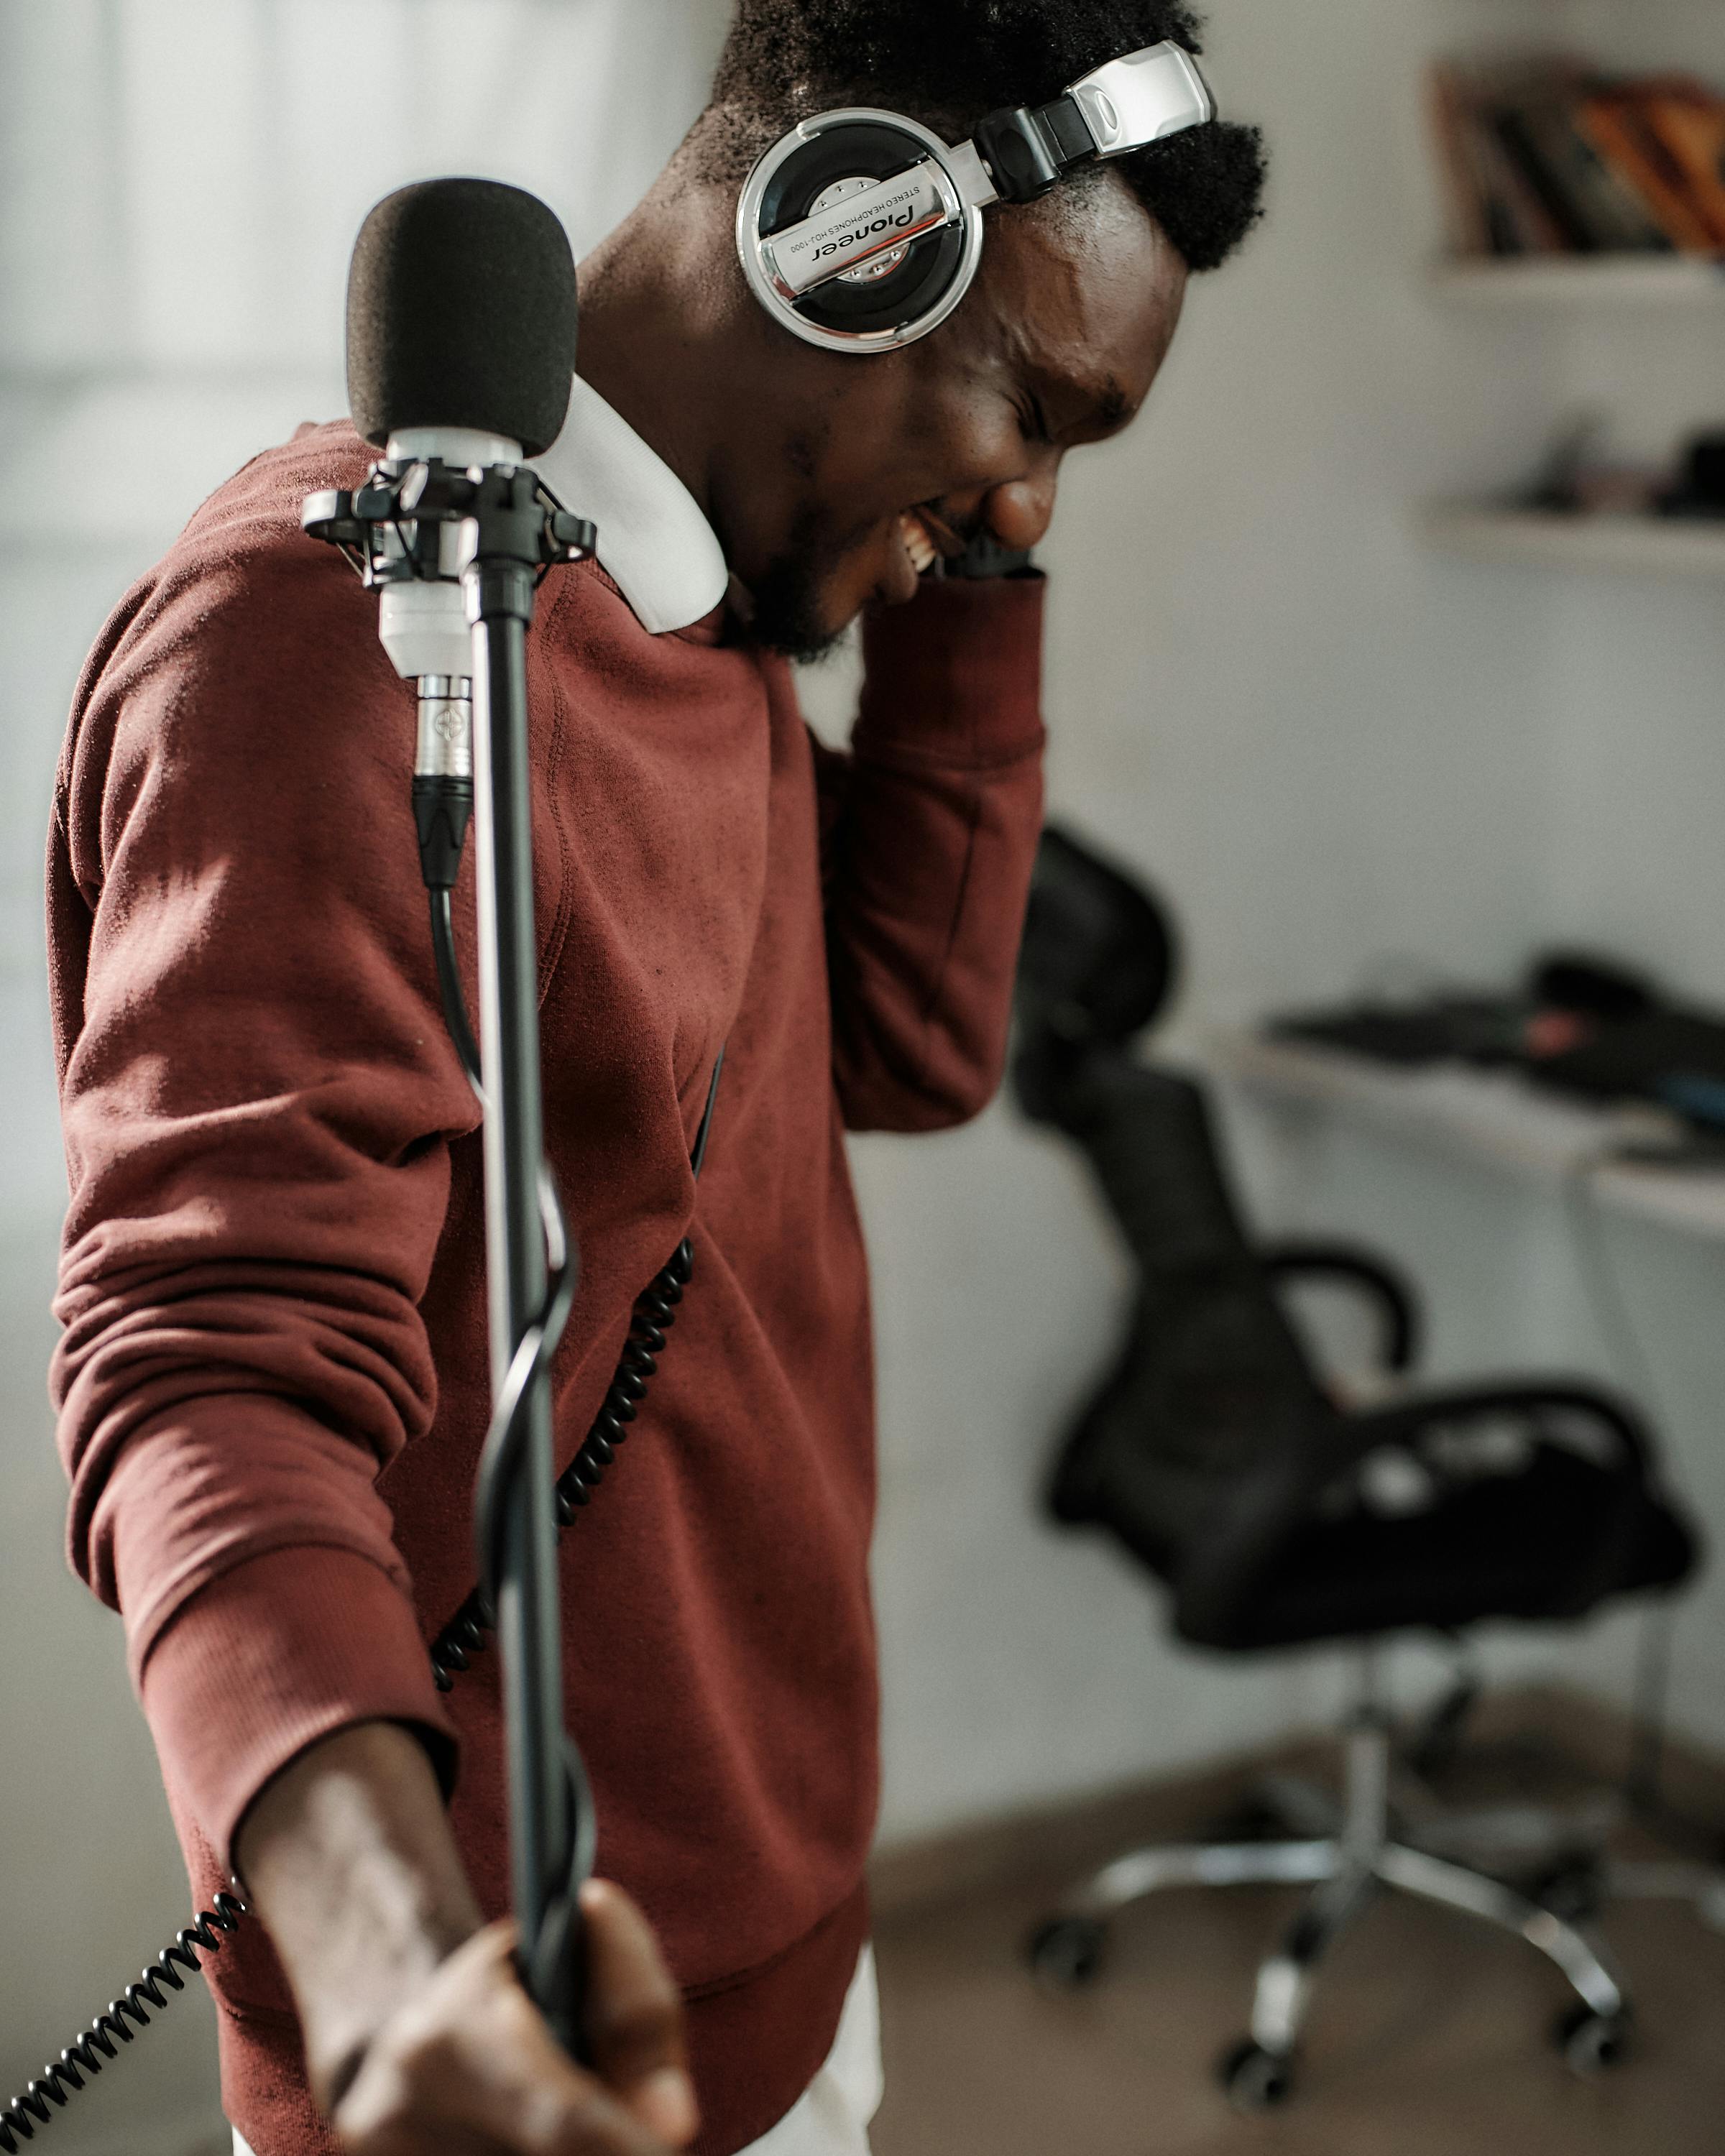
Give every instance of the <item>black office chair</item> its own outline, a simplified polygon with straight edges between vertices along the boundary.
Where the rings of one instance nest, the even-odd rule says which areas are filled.
[[[1591,2071],[1620,2054],[1630,2010],[1623,1985],[1579,1923],[1464,1861],[1503,1821],[1398,1818],[1392,1792],[1404,1763],[1374,1682],[1378,1644],[1410,1630],[1455,1636],[1489,1620],[1580,1620],[1613,1597],[1676,1589],[1697,1563],[1695,1534],[1661,1491],[1647,1430],[1630,1404],[1588,1381],[1527,1378],[1422,1391],[1352,1409],[1320,1373],[1281,1297],[1294,1283],[1337,1282],[1363,1296],[1377,1317],[1383,1366],[1405,1383],[1418,1353],[1418,1311],[1409,1285],[1378,1256],[1342,1243],[1255,1244],[1240,1223],[1200,1083],[1137,1059],[1129,1045],[1163,1007],[1178,965],[1171,927],[1147,891],[1064,834],[1050,829],[1041,846],[1019,977],[1014,1084],[1028,1114],[1064,1132],[1085,1152],[1139,1271],[1127,1347],[1061,1445],[1047,1500],[1056,1520],[1106,1529],[1169,1591],[1174,1632],[1193,1645],[1238,1653],[1342,1640],[1360,1645],[1364,1681],[1347,1731],[1345,1796],[1337,1817],[1299,1789],[1276,1791],[1286,1837],[1134,1851],[1088,1880],[1032,1938],[1031,1962],[1045,1982],[1076,1985],[1098,1973],[1106,1919],[1147,1893],[1176,1885],[1305,1882],[1313,1890],[1279,1948],[1260,1967],[1249,2035],[1225,2055],[1218,2071],[1235,2103],[1255,2110],[1285,2099],[1317,1963],[1380,1887],[1412,1892],[1519,1933],[1556,1964],[1577,1996],[1558,2032],[1572,2066]],[[1613,1891],[1684,1892],[1725,1919],[1725,1876],[1703,1867],[1613,1871]],[[1454,1732],[1469,1695],[1464,1681],[1435,1727]],[[1574,1835],[1551,1823],[1554,1850]]]

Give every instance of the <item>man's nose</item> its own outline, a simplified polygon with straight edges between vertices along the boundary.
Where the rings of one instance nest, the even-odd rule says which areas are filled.
[[[991,490],[982,506],[986,525],[1000,546],[1014,551],[1028,551],[1039,543],[1049,530],[1054,512],[1058,472],[1056,464],[1051,459],[1045,468],[1031,476],[1003,484]]]

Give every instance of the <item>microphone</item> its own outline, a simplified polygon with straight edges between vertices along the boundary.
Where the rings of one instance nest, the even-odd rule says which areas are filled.
[[[352,258],[347,300],[347,377],[353,425],[384,457],[358,496],[314,495],[305,505],[305,528],[339,545],[381,595],[379,636],[398,675],[418,684],[415,796],[426,881],[433,890],[453,886],[466,830],[472,788],[471,632],[461,578],[474,558],[476,531],[451,475],[517,467],[556,440],[567,415],[576,355],[578,299],[575,264],[567,236],[552,210],[529,192],[495,181],[460,177],[412,184],[382,198],[365,218]],[[388,512],[413,508],[424,516],[397,518]],[[575,519],[557,536],[578,539]]]
[[[578,309],[576,268],[567,234],[553,212],[531,194],[500,182],[464,177],[406,186],[377,203],[362,223],[352,259],[347,300],[347,372],[351,413],[357,430],[394,463],[434,459],[459,469],[516,465],[551,446],[566,419],[576,355]],[[419,681],[419,733],[415,769],[421,778],[470,778],[470,629],[458,581],[465,562],[461,526],[443,527],[438,580],[387,584],[380,608],[380,637],[399,675]]]
[[[567,234],[549,207],[521,189],[482,179],[450,177],[406,187],[378,202],[363,222],[352,259],[346,313],[347,381],[352,421],[363,439],[387,450],[396,438],[443,434],[459,451],[474,434],[508,445],[508,462],[539,454],[557,438],[567,414],[577,343],[577,274]]]

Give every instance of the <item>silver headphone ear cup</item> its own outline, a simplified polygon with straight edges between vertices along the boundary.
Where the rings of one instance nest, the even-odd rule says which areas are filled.
[[[948,147],[936,135],[906,116],[873,108],[847,108],[806,121],[765,153],[746,182],[737,205],[737,244],[745,276],[757,300],[774,319],[801,340],[830,349],[859,353],[896,349],[927,335],[952,312],[973,280],[983,239],[981,213],[967,205],[959,221],[911,243],[901,261],[832,280],[793,300],[778,289],[762,259],[762,244],[841,193],[846,183],[887,179],[927,159],[947,168]]]

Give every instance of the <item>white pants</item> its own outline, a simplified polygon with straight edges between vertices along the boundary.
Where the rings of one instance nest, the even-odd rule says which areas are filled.
[[[872,1948],[865,1947],[847,1995],[833,2049],[812,2083],[788,2114],[740,2156],[868,2156],[867,2128],[880,2102],[883,2087],[877,1995]],[[252,2156],[249,2148],[236,2131],[234,2156]]]

